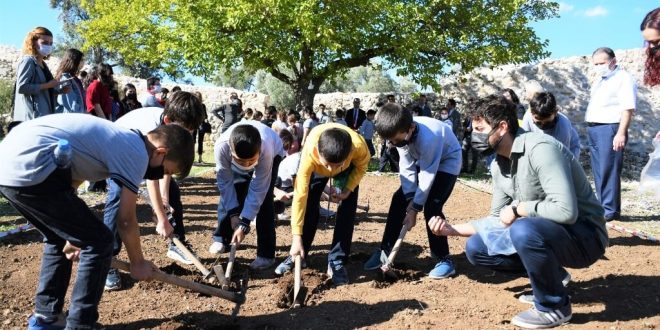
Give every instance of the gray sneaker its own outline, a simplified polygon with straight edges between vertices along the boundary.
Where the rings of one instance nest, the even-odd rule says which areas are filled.
[[[562,308],[546,312],[538,310],[534,307],[515,316],[511,321],[511,323],[517,326],[528,329],[537,329],[550,328],[558,326],[569,321],[572,316],[571,306],[569,302],[567,305]]]
[[[171,244],[168,249],[167,256],[168,257],[174,260],[182,263],[188,265],[192,265],[193,263],[191,260],[186,257],[183,253],[176,245],[172,244]]]
[[[278,275],[282,275],[290,271],[294,266],[294,261],[292,257],[288,256],[284,261],[277,266],[274,272]],[[302,259],[301,269],[302,268],[306,268],[306,263],[304,259]]]

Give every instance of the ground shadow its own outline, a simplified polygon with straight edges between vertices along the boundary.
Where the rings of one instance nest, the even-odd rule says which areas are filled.
[[[400,300],[369,304],[364,304],[351,301],[340,301],[324,302],[319,304],[298,309],[285,310],[278,313],[254,316],[239,316],[235,322],[230,316],[218,312],[184,313],[171,318],[147,319],[135,322],[104,326],[108,329],[135,329],[152,328],[162,326],[169,326],[173,329],[238,329],[243,328],[248,329],[307,328],[356,328],[367,327],[387,321],[396,313],[406,309],[417,310],[424,308],[424,304],[417,300]],[[359,315],[359,317],[345,317],[349,315]]]
[[[660,243],[640,238],[635,236],[620,236],[618,237],[610,238],[609,242],[611,246],[617,245],[622,246],[654,246],[660,247]]]

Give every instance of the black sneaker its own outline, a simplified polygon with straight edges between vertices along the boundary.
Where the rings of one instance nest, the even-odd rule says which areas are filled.
[[[111,268],[108,272],[104,288],[107,291],[116,291],[121,289],[122,287],[122,283],[120,274],[118,270],[114,268]]]
[[[564,307],[554,310],[546,312],[538,310],[534,307],[517,315],[512,319],[511,323],[517,326],[528,329],[539,329],[555,327],[567,322],[571,319],[572,315],[571,306],[568,302]]]
[[[346,270],[341,261],[332,261],[328,263],[328,268],[327,273],[331,278],[335,286],[339,286],[344,285],[349,283],[348,274]]]

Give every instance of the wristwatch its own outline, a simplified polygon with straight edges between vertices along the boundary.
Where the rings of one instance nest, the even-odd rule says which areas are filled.
[[[519,202],[518,200],[514,200],[511,204],[511,208],[513,213],[516,218],[520,218],[521,217],[517,210],[518,204],[519,206]]]

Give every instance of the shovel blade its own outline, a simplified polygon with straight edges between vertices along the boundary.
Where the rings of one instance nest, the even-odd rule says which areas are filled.
[[[213,270],[221,286],[225,286],[228,284],[227,281],[227,280],[224,275],[224,270],[222,266],[223,265],[218,264],[213,267]]]

